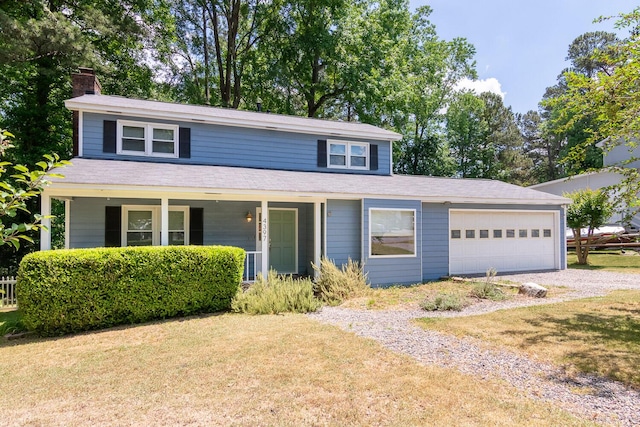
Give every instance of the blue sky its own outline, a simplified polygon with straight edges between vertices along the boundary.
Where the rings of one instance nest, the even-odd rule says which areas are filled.
[[[432,7],[431,22],[436,25],[438,37],[447,40],[457,37],[464,37],[475,46],[478,77],[477,85],[495,92],[502,92],[505,105],[511,105],[514,112],[525,112],[532,109],[536,110],[546,88],[555,84],[557,75],[567,66],[565,59],[569,44],[578,36],[589,31],[613,31],[613,21],[594,25],[593,20],[601,15],[608,16],[631,11],[638,6],[638,2],[629,0],[410,0],[411,8],[426,4]]]

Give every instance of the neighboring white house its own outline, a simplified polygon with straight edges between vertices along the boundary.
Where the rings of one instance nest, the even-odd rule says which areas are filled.
[[[624,176],[618,173],[606,170],[601,171],[591,172],[560,179],[530,186],[530,188],[556,195],[560,195],[573,192],[577,190],[589,188],[594,190],[615,185],[621,182]],[[631,150],[627,145],[617,145],[603,155],[603,165],[606,167],[619,165],[631,158],[640,158],[640,147]],[[627,228],[640,229],[640,212],[631,219],[630,224],[623,224],[623,213],[617,212],[609,219],[608,224],[616,224],[625,226]],[[627,167],[640,168],[640,161],[636,161],[623,166]]]

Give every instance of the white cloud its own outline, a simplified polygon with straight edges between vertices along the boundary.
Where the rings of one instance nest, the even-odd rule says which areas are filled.
[[[466,89],[474,91],[478,95],[484,92],[489,92],[497,94],[503,99],[507,93],[502,91],[501,87],[501,83],[495,78],[490,78],[482,80],[472,80],[465,78],[456,84],[455,89],[460,90]]]

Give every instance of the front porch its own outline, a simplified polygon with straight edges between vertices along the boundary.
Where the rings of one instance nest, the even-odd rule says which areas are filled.
[[[50,215],[52,199],[63,200],[65,205],[65,248],[85,248],[111,246],[176,245],[227,245],[241,247],[247,252],[243,280],[252,282],[258,273],[266,275],[270,268],[282,274],[310,275],[314,273],[311,263],[319,264],[321,256],[326,252],[326,200],[308,197],[288,197],[276,196],[258,199],[249,195],[197,194],[160,192],[156,190],[140,191],[69,189],[49,189],[42,196],[42,215]],[[41,230],[41,250],[51,249],[50,220],[44,220],[47,229]]]

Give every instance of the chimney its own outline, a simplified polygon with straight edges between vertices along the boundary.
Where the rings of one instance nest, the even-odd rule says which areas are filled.
[[[72,73],[72,97],[78,97],[86,94],[95,95],[100,95],[101,91],[101,85],[95,75],[95,71],[91,68],[79,67],[79,73]]]
[[[95,71],[91,68],[79,67],[78,72],[72,74],[72,97],[77,97],[85,95],[100,95],[101,91],[101,85],[95,75]],[[73,111],[72,125],[73,135],[73,156],[75,157],[79,155],[79,111]]]

